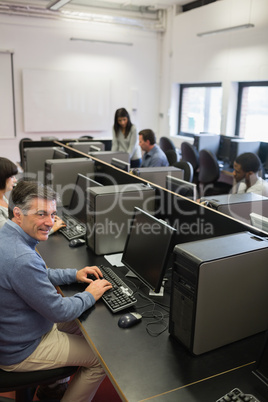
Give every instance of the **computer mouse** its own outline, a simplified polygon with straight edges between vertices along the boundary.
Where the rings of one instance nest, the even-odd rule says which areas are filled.
[[[81,246],[85,244],[85,240],[84,239],[76,238],[78,239],[74,239],[69,242],[69,247],[76,247]]]
[[[142,317],[143,316],[138,313],[137,313],[131,312],[133,313],[127,313],[121,316],[118,321],[118,326],[121,328],[129,328],[141,322]]]

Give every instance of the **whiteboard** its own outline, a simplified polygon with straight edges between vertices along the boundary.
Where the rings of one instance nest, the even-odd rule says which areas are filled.
[[[102,77],[98,77],[92,73],[80,72],[41,70],[25,69],[23,72],[23,99],[24,121],[24,128],[26,132],[75,131],[103,131],[109,129],[111,125],[110,119],[110,83],[108,78]]]
[[[3,139],[8,138],[12,138],[16,135],[15,130],[15,113],[13,95],[13,77],[12,54],[9,52],[2,53],[0,49],[0,138]]]

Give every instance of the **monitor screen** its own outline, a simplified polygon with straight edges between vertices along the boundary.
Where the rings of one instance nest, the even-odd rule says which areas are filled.
[[[132,171],[133,174],[136,175],[149,182],[165,188],[166,178],[168,175],[182,179],[184,174],[182,169],[177,168],[173,166],[162,166],[160,167],[146,167],[134,168]]]
[[[126,172],[129,172],[130,170],[130,163],[126,162],[116,158],[112,158],[111,164],[116,167]]]
[[[53,159],[65,159],[69,157],[68,153],[62,150],[55,148],[54,151],[53,155]]]
[[[233,137],[222,135],[220,137],[220,142],[219,149],[217,154],[217,158],[221,161],[228,164],[229,163],[230,153],[230,148],[231,140],[235,138]]]
[[[250,212],[250,217],[251,225],[257,228],[266,232],[268,232],[268,217],[263,216],[252,212],[251,214]]]
[[[163,221],[158,219],[139,208],[135,207],[134,215],[132,221],[130,230],[125,245],[122,258],[122,263],[136,275],[144,284],[157,293],[160,291],[168,263],[174,246],[173,241],[176,231],[176,230]]]
[[[181,195],[190,199],[196,201],[197,197],[197,185],[193,183],[182,180],[172,176],[167,176],[166,179],[166,189],[167,189],[177,194]]]
[[[230,143],[230,155],[229,160],[230,166],[233,166],[234,162],[239,155],[246,152],[251,152],[257,154],[258,154],[260,146],[260,141],[250,141],[242,139],[232,139]]]
[[[77,177],[76,183],[72,194],[68,210],[69,213],[83,223],[86,223],[86,189],[90,187],[93,187],[102,186],[101,184],[90,178],[79,173]]]
[[[253,370],[253,374],[263,383],[265,387],[265,389],[268,395],[268,332],[266,332],[266,338],[259,357]]]

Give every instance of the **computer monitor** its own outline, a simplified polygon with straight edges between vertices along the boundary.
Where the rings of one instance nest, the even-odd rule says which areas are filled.
[[[129,153],[122,151],[96,151],[92,152],[89,152],[88,154],[93,157],[100,160],[105,162],[109,164],[111,164],[112,158],[117,158],[123,161],[129,162],[130,159],[129,154]]]
[[[69,144],[68,145],[74,149],[87,154],[90,150],[91,145],[92,146],[95,146],[104,151],[105,150],[105,146],[104,143],[97,141],[85,141],[83,142],[69,142]]]
[[[183,179],[184,173],[182,169],[177,168],[173,166],[163,166],[159,167],[144,167],[136,168],[132,169],[132,173],[151,183],[155,184],[164,188],[165,188],[166,178],[167,175]]]
[[[250,219],[251,225],[255,227],[268,233],[268,217],[263,216],[259,214],[253,212],[251,213],[250,214]]]
[[[112,165],[126,172],[129,172],[130,170],[130,163],[126,162],[116,158],[112,158],[111,165]]]
[[[205,149],[210,151],[216,155],[218,151],[220,144],[220,136],[219,134],[201,133],[199,134],[194,134],[194,145],[198,151]]]
[[[143,210],[139,208],[135,207],[130,230],[125,245],[122,258],[122,263],[136,275],[144,284],[155,292],[159,293],[174,244],[173,243],[176,230],[163,221],[156,218]]]
[[[261,142],[260,145],[259,151],[258,155],[261,161],[265,171],[266,173],[268,170],[268,142]]]
[[[197,197],[197,185],[193,183],[171,176],[166,176],[166,189],[167,189],[177,194],[181,195],[190,199],[196,201]]]
[[[241,139],[232,139],[230,143],[230,153],[229,162],[231,167],[232,167],[237,157],[243,153],[247,152],[251,152],[257,154],[258,154],[260,146],[260,141],[252,141]]]
[[[60,149],[56,148],[55,147],[53,155],[53,159],[65,159],[69,157],[68,153]]]
[[[263,392],[261,393],[264,394],[264,392],[267,399],[268,395],[268,332],[267,330],[265,339],[264,344],[262,347],[261,351],[254,368],[252,372],[260,381],[261,388]]]
[[[94,187],[103,186],[100,183],[80,173],[77,175],[77,179],[73,191],[68,209],[68,213],[70,214],[81,222],[86,224],[86,204],[87,206],[86,199],[86,189],[90,187]]]
[[[217,155],[217,159],[224,162],[224,163],[229,164],[230,156],[230,145],[232,140],[237,138],[232,136],[220,135],[220,142],[218,152],[216,155]]]
[[[103,150],[99,147],[94,145],[90,145],[89,150],[89,152],[99,152]]]

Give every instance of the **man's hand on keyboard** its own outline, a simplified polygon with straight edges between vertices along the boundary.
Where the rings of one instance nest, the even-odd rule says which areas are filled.
[[[66,226],[65,222],[59,217],[57,216],[55,216],[54,224],[51,230],[50,234],[51,234]]]
[[[105,279],[100,279],[92,282],[85,290],[92,294],[94,298],[96,301],[101,298],[104,293],[108,290],[112,289],[112,286],[110,282],[109,282]]]
[[[82,269],[78,271],[77,272],[76,277],[78,282],[85,282],[89,284],[94,281],[92,280],[94,279],[89,279],[91,278],[87,276],[90,275],[95,277],[95,279],[102,279],[103,276],[101,270],[96,266],[87,266]]]

